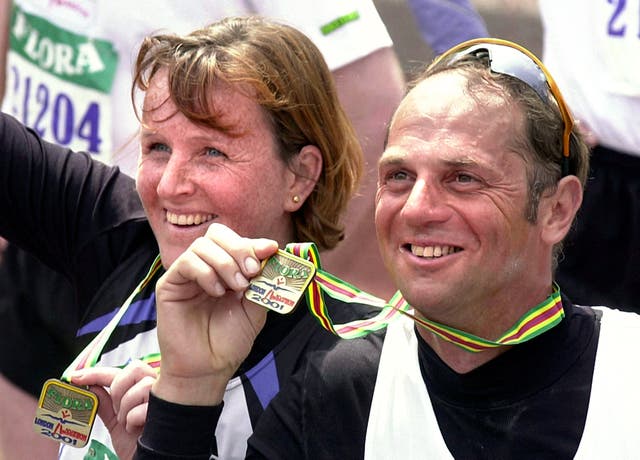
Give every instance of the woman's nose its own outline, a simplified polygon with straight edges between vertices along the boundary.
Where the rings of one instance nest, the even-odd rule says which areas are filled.
[[[165,196],[188,195],[194,192],[194,184],[192,180],[192,172],[188,159],[182,157],[175,151],[169,158],[169,160],[165,163],[158,186],[158,194]]]

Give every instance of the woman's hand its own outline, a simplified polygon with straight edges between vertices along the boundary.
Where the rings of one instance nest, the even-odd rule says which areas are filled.
[[[221,403],[227,383],[250,352],[256,337],[265,323],[267,310],[244,299],[243,294],[247,287],[250,279],[259,273],[261,261],[277,252],[277,242],[272,240],[243,238],[224,225],[212,224],[205,236],[197,239],[171,266],[156,284],[156,299],[158,323],[158,336],[162,358],[160,378],[153,385],[154,394],[167,401],[188,405],[212,405]]]
[[[98,414],[109,431],[112,443],[118,456],[122,460],[132,458],[136,449],[137,439],[141,435],[146,416],[148,400],[151,387],[157,376],[155,369],[140,361],[136,360],[132,362],[123,369],[107,367],[99,367],[84,369],[72,374],[71,379],[72,383],[79,385],[87,385],[99,398]]]

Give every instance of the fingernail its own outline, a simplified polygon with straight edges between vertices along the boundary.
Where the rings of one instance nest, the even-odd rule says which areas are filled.
[[[76,371],[72,371],[68,376],[69,379],[73,381],[73,380],[77,380],[82,378],[84,375],[85,374],[81,371],[83,370],[74,370]]]
[[[253,258],[249,257],[245,259],[245,269],[249,274],[253,274],[258,272],[260,268],[260,264]]]

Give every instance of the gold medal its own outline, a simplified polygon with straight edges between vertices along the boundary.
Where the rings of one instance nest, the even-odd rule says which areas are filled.
[[[245,297],[254,303],[282,314],[287,314],[293,311],[316,272],[314,264],[309,261],[280,250],[278,252],[264,262],[261,274],[254,278],[245,292]]]
[[[56,379],[49,379],[44,384],[39,400],[34,421],[34,428],[37,433],[54,440],[75,447],[82,447],[87,444],[97,411],[98,405],[98,397],[90,391]]]

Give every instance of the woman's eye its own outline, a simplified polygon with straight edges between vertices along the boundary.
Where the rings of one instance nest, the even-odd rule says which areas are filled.
[[[205,151],[206,155],[212,157],[226,157],[226,155],[224,153],[217,149],[212,147],[209,147],[205,149]]]
[[[149,147],[149,151],[172,152],[169,146],[165,144],[161,143],[151,143]]]

